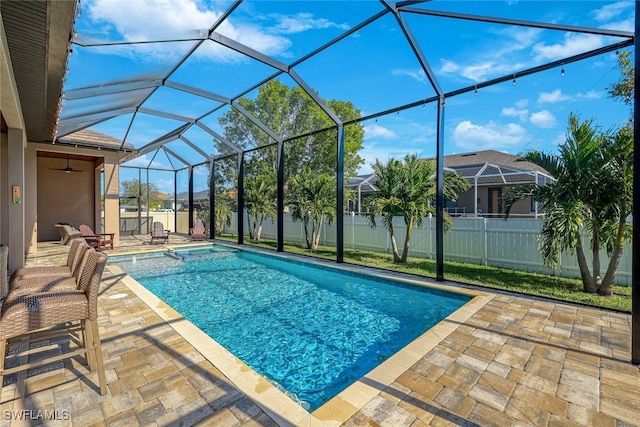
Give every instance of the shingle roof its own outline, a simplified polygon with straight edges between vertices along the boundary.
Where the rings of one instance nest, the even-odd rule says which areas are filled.
[[[498,165],[502,165],[524,170],[541,172],[549,174],[546,170],[533,163],[524,161],[516,161],[517,156],[511,154],[493,150],[482,150],[484,151],[470,152],[444,156],[445,167],[457,168],[461,166],[469,166],[476,165],[481,166],[487,163]]]

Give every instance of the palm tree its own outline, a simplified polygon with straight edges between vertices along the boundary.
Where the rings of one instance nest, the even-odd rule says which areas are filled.
[[[603,236],[607,250],[610,254],[610,261],[602,283],[597,290],[600,295],[612,295],[613,283],[623,251],[625,241],[631,239],[630,231],[627,227],[627,217],[632,213],[633,195],[633,162],[634,152],[633,125],[629,123],[617,131],[612,137],[608,138],[604,146],[605,157],[607,162],[602,169],[600,186],[604,189],[604,193],[609,197],[602,209],[606,217],[603,227],[604,231]]]
[[[557,179],[550,185],[527,184],[516,187],[503,196],[503,209],[506,220],[514,203],[527,197],[531,197],[542,205],[542,209],[546,214],[539,239],[539,248],[546,266],[556,267],[561,251],[568,250],[575,251],[585,292],[610,292],[621,254],[624,238],[626,218],[631,208],[631,193],[632,138],[627,137],[628,132],[618,132],[614,138],[600,132],[589,120],[582,122],[571,113],[565,142],[559,146],[559,154],[555,155],[531,150],[518,158],[542,167]],[[603,240],[617,257],[617,261],[612,258],[603,282],[600,273],[600,247]],[[590,238],[593,273],[590,271],[581,232],[586,229]]]
[[[384,226],[390,234],[393,254],[395,263],[406,263],[409,249],[412,231],[414,226],[422,226],[424,219],[429,213],[436,214],[432,202],[436,196],[435,167],[435,161],[426,161],[418,159],[416,154],[405,156],[404,162],[391,158],[386,165],[377,160],[373,167],[377,180],[378,191],[366,200],[365,205],[369,222],[372,228],[376,228],[376,218],[380,217]],[[453,172],[446,171],[444,182],[444,195],[451,200],[456,200],[459,192],[469,188],[469,183],[463,178]],[[397,216],[403,217],[406,227],[406,235],[401,256],[396,241],[392,218]],[[450,218],[444,212],[446,224],[450,224]]]
[[[216,233],[223,233],[225,225],[229,226],[231,224],[233,200],[225,193],[216,194],[214,207],[215,221],[215,225],[214,223]],[[206,218],[207,222],[210,218]]]
[[[294,221],[300,220],[303,224],[307,249],[313,250],[317,249],[325,217],[331,225],[335,219],[336,186],[333,178],[326,174],[315,174],[310,167],[304,166],[299,174],[295,175],[289,181],[286,204],[292,209],[292,217]],[[311,224],[311,230],[308,229]]]
[[[260,240],[263,223],[266,218],[274,218],[276,215],[276,182],[274,174],[259,174],[245,180],[244,187],[244,205],[247,211],[247,217],[250,239],[256,241]]]

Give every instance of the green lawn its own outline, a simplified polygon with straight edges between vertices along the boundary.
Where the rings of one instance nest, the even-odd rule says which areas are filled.
[[[571,279],[508,269],[453,262],[445,262],[444,271],[446,280],[517,292],[525,294],[549,297],[565,301],[585,304],[599,307],[631,312],[631,287],[623,286],[614,286],[614,297],[605,297],[582,292],[582,282],[578,279]],[[344,249],[344,261],[347,263],[435,278],[435,261],[430,259],[410,258],[406,264],[393,264],[392,255],[354,249]],[[301,244],[285,243],[285,251],[287,252],[331,260],[335,260],[336,253],[334,248],[322,247],[315,251],[310,251]],[[275,249],[276,241],[263,240],[257,243],[252,242],[249,244],[265,248]],[[216,236],[217,238],[235,241],[236,237],[228,236]]]

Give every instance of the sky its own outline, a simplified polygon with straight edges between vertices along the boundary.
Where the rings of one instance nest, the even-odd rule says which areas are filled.
[[[405,20],[443,92],[473,86],[498,77],[514,75],[509,81],[446,99],[443,130],[445,155],[490,149],[516,154],[531,150],[554,152],[565,139],[568,116],[573,113],[606,131],[620,126],[630,117],[630,107],[609,97],[608,88],[620,78],[616,51],[528,76],[518,77],[519,71],[624,40],[621,38],[404,13]],[[127,141],[137,149],[181,125],[181,121],[152,114],[158,110],[201,121],[208,127],[222,134],[218,119],[230,107],[225,107],[207,116],[203,116],[221,103],[166,87],[129,90],[139,83],[168,81],[200,88],[230,98],[273,74],[276,70],[207,39],[173,74],[172,68],[232,3],[227,1],[185,0],[81,0],[81,14],[76,21],[77,41],[82,44],[121,41],[146,42],[130,45],[73,47],[65,89],[70,98],[63,101],[62,123],[83,124],[77,117],[92,111],[95,118],[104,118],[106,109],[120,109],[123,114],[91,126],[96,130],[120,139],[127,135]],[[438,106],[432,102],[408,110],[394,111],[396,107],[434,96],[436,92],[419,63],[396,19],[389,13],[293,68],[298,75],[323,98],[350,101],[365,116],[388,110],[392,113],[364,122],[365,138],[360,155],[365,159],[359,173],[370,173],[372,163],[415,153],[422,157],[435,157]],[[379,1],[243,1],[216,32],[289,65],[384,9]],[[634,1],[447,1],[435,0],[414,7],[428,9],[632,32],[634,28]],[[210,134],[194,126],[184,136],[207,153],[215,154]],[[178,140],[167,145],[176,155],[193,164],[203,161],[201,155]],[[162,191],[173,192],[173,174],[153,173],[152,179]],[[161,154],[153,158],[153,167],[184,167],[178,159]],[[144,98],[143,108],[152,113],[138,113],[132,124],[131,107]],[[198,168],[196,190],[206,188],[206,169]],[[80,96],[118,87],[118,94],[87,98]],[[152,152],[128,164],[148,166],[152,161]],[[286,74],[279,79],[288,86],[297,84]],[[186,179],[180,179],[178,192],[186,188]],[[98,86],[89,92],[77,89]],[[107,85],[114,82],[130,82],[116,86]],[[256,90],[245,96],[255,98]]]

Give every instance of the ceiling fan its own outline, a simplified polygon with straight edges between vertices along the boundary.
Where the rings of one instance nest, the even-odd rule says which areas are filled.
[[[64,168],[48,168],[51,170],[63,171],[67,173],[76,172],[82,172],[81,170],[75,169],[71,167],[70,168],[69,160],[69,156],[67,153],[66,160],[66,167]]]

